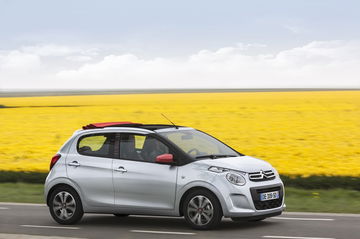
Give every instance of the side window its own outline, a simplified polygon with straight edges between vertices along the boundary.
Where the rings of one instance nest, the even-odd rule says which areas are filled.
[[[79,139],[77,147],[77,150],[79,154],[83,155],[99,157],[115,158],[114,152],[115,138],[115,134],[113,133],[107,133],[103,134],[94,134],[83,136]]]
[[[151,136],[146,135],[126,134],[121,134],[120,145],[120,159],[127,159],[139,161],[151,162],[155,162],[157,156],[163,154],[169,153],[169,148],[159,140]]]

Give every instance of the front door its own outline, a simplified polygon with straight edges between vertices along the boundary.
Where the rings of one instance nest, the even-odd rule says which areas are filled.
[[[118,207],[132,209],[163,209],[165,210],[174,209],[176,188],[177,172],[177,166],[166,165],[155,163],[156,156],[167,153],[171,153],[168,147],[157,139],[149,135],[143,135],[126,133],[121,135],[120,140],[120,159],[114,159],[113,164],[113,168],[115,196],[115,206]]]

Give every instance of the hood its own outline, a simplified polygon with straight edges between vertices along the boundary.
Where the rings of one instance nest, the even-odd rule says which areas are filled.
[[[248,156],[240,156],[238,157],[232,157],[213,159],[206,159],[197,161],[197,163],[209,165],[207,166],[211,167],[209,166],[214,166],[231,169],[235,170],[249,173],[252,172],[257,172],[261,170],[271,170],[272,168],[271,164],[265,161],[255,158]]]

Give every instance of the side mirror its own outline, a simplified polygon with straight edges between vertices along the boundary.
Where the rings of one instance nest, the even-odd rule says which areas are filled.
[[[170,164],[174,163],[173,156],[172,154],[164,154],[157,156],[155,162],[161,164]]]

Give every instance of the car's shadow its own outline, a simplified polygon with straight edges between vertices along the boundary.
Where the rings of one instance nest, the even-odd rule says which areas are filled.
[[[175,217],[152,217],[148,216],[144,217],[140,216],[118,217],[110,215],[97,215],[92,214],[84,216],[84,217],[79,224],[84,227],[92,226],[118,227],[122,226],[133,229],[138,229],[165,230],[188,230],[189,227],[183,218]],[[278,223],[273,221],[267,221],[249,222],[245,221],[239,222],[234,222],[229,219],[223,219],[220,225],[215,230],[234,230],[245,229],[243,230],[254,229],[260,227],[265,227],[272,226]]]

